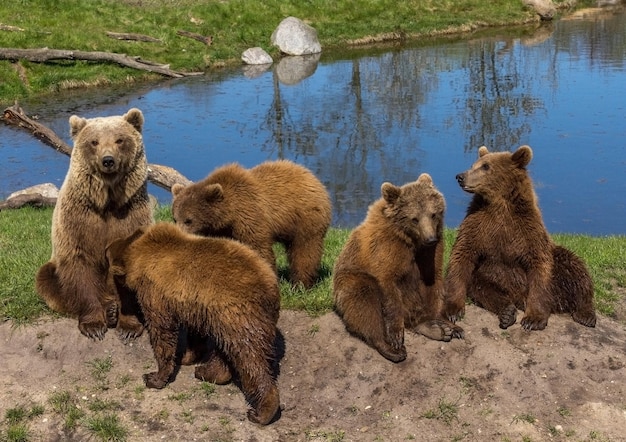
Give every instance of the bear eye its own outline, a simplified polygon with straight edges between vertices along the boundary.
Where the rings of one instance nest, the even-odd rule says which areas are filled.
[[[490,167],[488,163],[483,163],[482,167],[481,168],[486,171],[489,170]]]
[[[99,145],[99,141],[97,140],[93,140],[92,139],[91,144],[93,147],[97,147]]]
[[[192,220],[190,219],[185,219],[183,223],[188,226],[192,224]]]
[[[115,142],[115,144],[119,145],[123,144],[123,140],[124,141],[122,138],[118,138]]]

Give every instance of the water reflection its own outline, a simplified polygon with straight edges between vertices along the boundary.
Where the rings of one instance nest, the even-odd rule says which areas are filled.
[[[447,224],[453,227],[459,225],[470,197],[459,190],[453,177],[474,162],[478,146],[485,144],[492,150],[507,150],[528,143],[536,154],[530,166],[548,230],[597,234],[626,233],[625,171],[626,107],[626,14],[606,11],[599,15],[583,15],[535,29],[522,28],[460,39],[331,54],[323,53],[320,60],[284,59],[263,71],[238,70],[213,73],[207,76],[165,82],[140,90],[110,89],[77,93],[39,102],[23,102],[26,111],[39,113],[42,122],[65,136],[71,113],[89,116],[122,113],[133,106],[143,109],[146,119],[144,133],[150,162],[171,165],[193,180],[200,179],[217,166],[234,160],[249,168],[267,159],[288,158],[310,167],[329,188],[334,204],[334,224],[351,227],[362,220],[368,205],[377,198],[383,180],[399,184],[416,179],[421,172],[429,172],[448,201]],[[20,187],[48,180],[60,184],[67,168],[67,159],[15,129],[0,127],[0,151],[7,162],[0,169],[1,197]],[[169,194],[154,187],[153,192],[164,201],[169,201]]]

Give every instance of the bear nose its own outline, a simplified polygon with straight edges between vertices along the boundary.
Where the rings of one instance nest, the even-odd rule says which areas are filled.
[[[436,236],[431,236],[424,238],[424,244],[428,246],[428,245],[432,245],[436,243],[438,239],[437,238]]]
[[[460,173],[456,175],[456,179],[459,184],[462,185],[464,181],[465,175],[464,173]]]
[[[115,164],[115,159],[111,156],[106,156],[102,158],[102,165],[106,168],[108,169],[113,167]]]

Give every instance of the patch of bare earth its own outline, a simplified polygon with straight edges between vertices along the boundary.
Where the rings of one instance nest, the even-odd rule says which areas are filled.
[[[507,331],[499,330],[495,316],[470,305],[463,322],[466,338],[448,343],[436,342],[409,332],[405,337],[408,359],[397,365],[386,360],[362,342],[347,334],[339,318],[333,312],[314,319],[301,312],[283,311],[279,322],[285,345],[278,378],[283,409],[280,419],[265,428],[249,423],[245,417],[246,403],[236,385],[218,386],[210,395],[193,376],[193,367],[182,367],[175,381],[162,390],[143,389],[142,373],[156,369],[148,339],[145,334],[131,345],[124,345],[111,329],[103,342],[92,342],[79,334],[74,320],[65,319],[14,330],[9,322],[0,326],[3,361],[0,376],[0,419],[4,419],[6,409],[21,406],[45,405],[45,413],[29,421],[32,440],[95,440],[83,424],[72,431],[63,430],[64,418],[54,412],[48,401],[55,392],[68,391],[89,415],[89,405],[99,400],[119,405],[113,412],[129,432],[128,441],[240,440],[245,441],[505,441],[581,441],[585,440],[626,441],[626,326],[602,316],[592,330],[574,323],[569,316],[552,316],[546,331],[524,332],[517,323]],[[111,365],[104,381],[94,378],[93,361],[110,359]]]

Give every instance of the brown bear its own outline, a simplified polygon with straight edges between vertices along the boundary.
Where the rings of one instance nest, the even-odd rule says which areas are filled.
[[[78,327],[82,334],[93,339],[103,339],[108,327],[118,327],[121,336],[126,340],[142,334],[143,327],[136,315],[137,310],[132,299],[120,299],[116,293],[107,286],[107,264],[105,256],[106,244],[119,237],[126,237],[138,228],[153,223],[153,213],[147,190],[147,164],[142,136],[144,118],[141,110],[132,108],[125,115],[86,119],[73,115],[69,120],[74,145],[67,174],[58,196],[52,219],[52,255],[50,260],[39,269],[36,278],[36,290],[52,310],[78,318]]]
[[[222,236],[236,239],[252,247],[276,269],[276,263],[272,245],[276,242],[282,243],[286,249],[290,270],[290,278],[293,284],[301,283],[306,288],[313,286],[317,280],[324,244],[324,238],[331,221],[331,202],[324,185],[306,168],[286,160],[266,162],[250,169],[246,169],[235,163],[218,168],[203,180],[188,186],[176,184],[172,187],[173,200],[172,211],[175,222],[188,232],[205,236]]]
[[[417,180],[399,187],[387,182],[381,185],[382,197],[371,205],[364,222],[351,233],[335,264],[333,282],[335,310],[343,320],[348,331],[362,339],[386,358],[394,362],[400,362],[406,358],[406,349],[404,345],[404,330],[409,329],[435,340],[449,341],[453,338],[463,338],[463,330],[449,321],[444,316],[443,252],[445,247],[443,237],[445,202],[444,197],[435,187],[429,174],[422,173]]]
[[[551,313],[570,313],[575,321],[589,327],[595,326],[596,318],[593,302],[593,282],[583,261],[570,251],[554,243],[546,230],[527,168],[532,158],[532,149],[528,146],[521,146],[514,152],[491,152],[484,145],[478,150],[479,158],[470,169],[455,176],[462,190],[473,194],[467,213],[459,228],[457,237],[452,249],[446,277],[447,316],[454,322],[463,316],[467,296],[475,303],[498,316],[500,328],[506,329],[516,322],[517,308],[525,311],[520,325],[528,331],[545,329]]]
[[[126,238],[114,241],[106,250],[110,275],[120,291],[129,291],[135,294],[141,307],[159,371],[143,375],[148,388],[162,388],[173,379],[177,364],[176,353],[182,327],[211,344],[212,355],[207,364],[196,367],[196,377],[210,382],[223,383],[230,381],[229,366],[239,375],[243,392],[252,407],[248,412],[249,421],[262,424],[269,424],[279,411],[279,394],[273,371],[274,348],[280,304],[280,297],[277,278],[271,267],[252,249],[235,240],[223,238],[207,238],[186,233],[174,224],[158,223],[150,227],[143,228]]]

